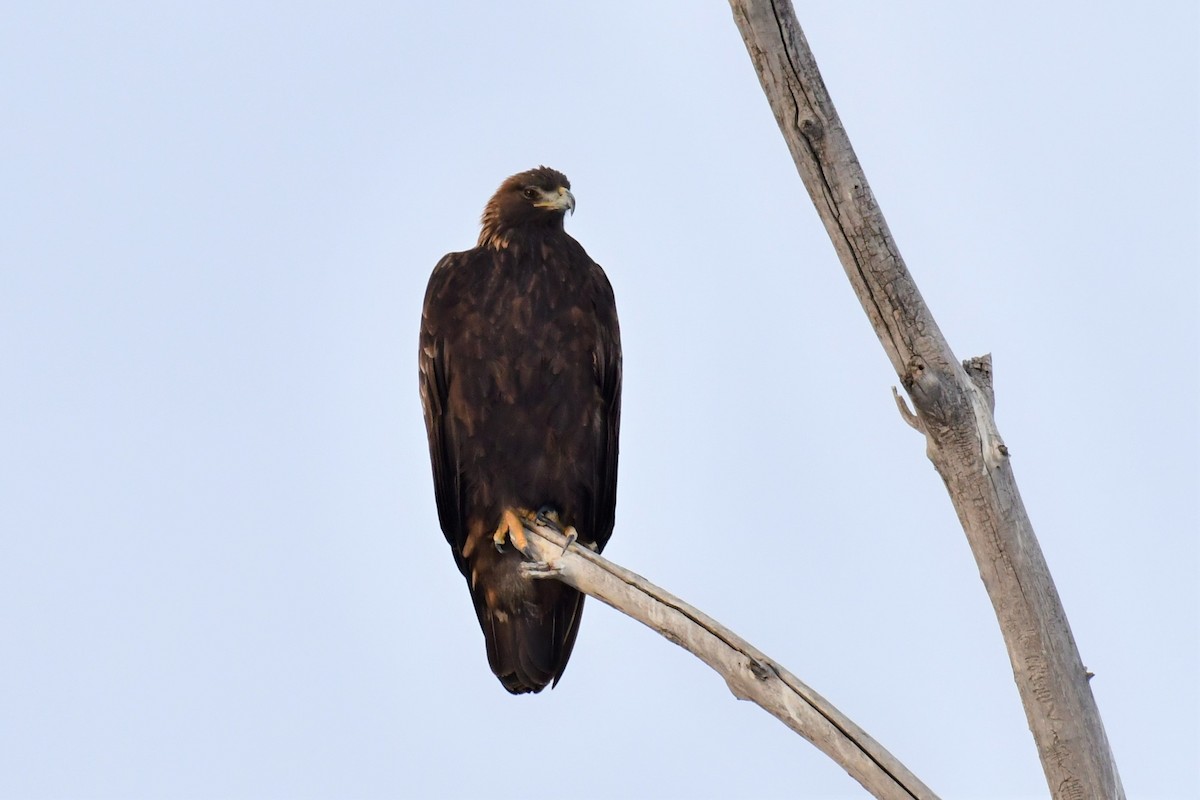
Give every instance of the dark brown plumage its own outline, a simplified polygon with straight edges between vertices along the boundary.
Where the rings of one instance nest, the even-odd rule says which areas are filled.
[[[584,597],[557,580],[531,580],[518,573],[523,556],[505,539],[520,518],[551,511],[563,528],[574,527],[579,542],[602,550],[612,533],[615,509],[621,376],[621,352],[614,296],[604,272],[563,228],[564,212],[575,209],[568,179],[556,170],[541,167],[507,178],[486,205],[477,247],[445,256],[434,269],[425,297],[420,336],[420,382],[441,528],[468,583],[485,640],[490,666],[509,693],[538,692],[561,677],[575,643]]]

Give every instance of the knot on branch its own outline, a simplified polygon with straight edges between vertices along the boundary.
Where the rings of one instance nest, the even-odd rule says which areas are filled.
[[[760,681],[765,681],[773,677],[778,677],[778,673],[774,666],[768,662],[752,658],[750,658],[748,664],[751,673]]]
[[[811,143],[818,141],[824,137],[825,133],[824,126],[817,118],[809,117],[802,120],[799,125],[801,134]]]
[[[941,404],[945,396],[943,381],[921,356],[913,355],[907,363],[905,372],[901,379],[913,402],[919,412],[928,415],[930,410]]]

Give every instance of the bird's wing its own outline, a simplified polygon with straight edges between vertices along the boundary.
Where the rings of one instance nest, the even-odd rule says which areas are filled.
[[[615,514],[622,377],[622,355],[615,301],[611,285],[599,266],[594,264],[596,276],[596,304],[598,332],[593,360],[596,378],[602,402],[601,417],[597,432],[599,438],[594,476],[595,498],[592,528],[597,546],[602,549],[611,535],[614,526]]]
[[[454,299],[445,296],[452,270],[463,260],[463,253],[451,253],[443,258],[434,269],[425,296],[421,322],[419,356],[420,391],[429,444],[436,501],[441,529],[456,553],[460,552],[465,534],[465,512],[457,450],[446,413],[451,365],[444,332],[439,329],[443,308]]]

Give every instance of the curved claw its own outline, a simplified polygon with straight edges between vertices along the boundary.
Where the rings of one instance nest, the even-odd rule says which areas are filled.
[[[562,550],[562,554],[566,553],[570,546],[578,541],[578,531],[572,526],[568,526],[564,532],[567,538]]]
[[[545,505],[538,509],[535,519],[537,524],[551,529],[559,533],[563,532],[558,511],[551,506]]]

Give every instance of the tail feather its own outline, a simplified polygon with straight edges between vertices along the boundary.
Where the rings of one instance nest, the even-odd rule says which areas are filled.
[[[553,579],[531,579],[522,574],[521,567],[525,557],[509,546],[499,553],[493,542],[492,527],[482,519],[472,519],[463,547],[456,554],[459,567],[467,581],[480,626],[484,635],[489,665],[507,691],[514,694],[535,693],[559,682],[573,649],[578,631],[585,596],[569,586]]]
[[[524,608],[513,613],[500,608],[492,608],[485,603],[477,609],[486,642],[489,665],[508,692],[516,694],[541,692],[547,685],[557,684],[564,671],[574,645],[583,604],[583,595],[573,589],[563,586],[554,596],[542,602],[526,603]]]
[[[513,553],[494,559],[484,556],[490,562],[485,570],[476,564],[474,584],[471,591],[480,625],[485,638],[489,665],[507,691],[514,694],[537,693],[560,679],[573,649],[583,608],[584,594],[554,580],[530,580],[519,575],[520,555]]]

